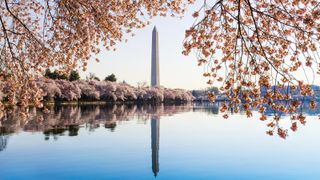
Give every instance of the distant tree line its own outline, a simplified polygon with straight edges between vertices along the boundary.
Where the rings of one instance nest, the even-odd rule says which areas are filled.
[[[105,78],[105,81],[116,82],[117,80],[116,76],[113,74],[110,75]]]
[[[73,70],[69,73],[71,74],[62,73],[64,72],[57,70],[52,71],[49,69],[47,69],[44,76],[51,79],[56,80],[66,80],[73,81],[80,80],[80,76],[78,71],[77,70]],[[111,75],[106,76],[105,81],[116,82],[117,80],[116,76],[112,73]],[[100,77],[99,79],[94,73],[90,73],[88,77],[87,76],[87,80],[93,80],[100,81]]]
[[[101,101],[114,102],[118,101],[125,102],[123,101],[156,102],[160,102],[193,101],[194,98],[191,91],[187,91],[182,89],[172,89],[161,87],[135,87],[130,85],[126,83],[118,83],[110,81],[84,80],[77,80],[73,81],[62,79],[38,78],[36,81],[37,86],[42,90],[42,94],[44,101],[50,102],[57,101]],[[111,79],[115,76],[111,76]]]
[[[80,76],[78,71],[74,70],[71,71],[69,75],[65,73],[61,72],[57,70],[54,70],[52,73],[50,69],[47,69],[44,76],[48,78],[56,80],[57,79],[64,80],[75,81],[80,79]]]
[[[214,87],[210,87],[203,90],[194,90],[192,91],[192,95],[194,96],[196,100],[201,101],[206,101],[210,100],[208,98],[208,94],[209,92],[214,94],[218,96],[219,94],[220,96],[220,92],[218,88],[213,86]]]

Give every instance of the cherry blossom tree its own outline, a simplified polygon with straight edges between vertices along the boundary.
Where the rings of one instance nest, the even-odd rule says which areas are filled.
[[[155,87],[150,88],[146,89],[146,93],[144,97],[145,100],[149,101],[158,102],[162,102],[164,99],[163,92],[161,88]]]
[[[278,112],[292,113],[292,123],[294,127],[298,123],[304,123],[305,116],[301,114],[295,115],[301,104],[301,99],[292,98],[292,93],[298,88],[300,97],[313,97],[313,92],[311,85],[315,83],[315,77],[320,73],[319,62],[320,14],[320,2],[315,0],[302,1],[298,0],[263,0],[259,1],[247,0],[218,0],[214,1],[205,1],[202,7],[192,15],[196,19],[194,25],[186,31],[186,36],[183,53],[187,55],[193,50],[197,53],[199,65],[205,66],[206,71],[203,75],[208,78],[208,85],[221,84],[220,91],[227,96],[227,101],[221,109],[224,113],[233,108],[235,112],[239,112],[239,108],[244,108],[248,117],[252,116],[252,110],[258,108],[261,115],[261,120],[268,120],[264,114],[266,106]],[[281,137],[285,138],[287,134],[286,130],[279,126],[280,115],[277,112],[269,124],[271,128],[268,134],[278,133]],[[310,108],[316,108],[316,101],[310,100]],[[209,93],[209,99],[215,100],[215,94]],[[291,103],[282,103],[283,100],[292,100]],[[262,89],[266,90],[265,94],[261,94]],[[224,117],[229,117],[226,113]]]
[[[175,92],[172,90],[168,89],[164,91],[164,101],[170,102],[171,101],[175,101]]]
[[[143,101],[144,100],[144,96],[145,98],[147,93],[146,90],[146,88],[138,87],[135,91],[136,97],[137,95],[137,100],[139,101]]]
[[[59,88],[54,80],[45,78],[38,78],[36,82],[38,87],[42,90],[45,101],[49,101],[50,102],[54,101],[54,99],[61,97],[62,94],[60,88]]]
[[[94,55],[100,52],[101,45],[108,50],[115,50],[114,48],[116,43],[124,40],[124,34],[132,34],[133,30],[145,27],[151,17],[159,15],[180,15],[184,12],[186,4],[194,2],[191,0],[169,0],[165,1],[151,0],[134,0],[122,1],[99,0],[95,1],[83,0],[76,1],[66,0],[46,0],[42,1],[38,0],[1,0],[0,5],[0,54],[1,64],[0,75],[1,81],[6,82],[9,90],[4,93],[9,99],[8,103],[14,105],[18,102],[22,107],[27,107],[30,102],[41,107],[41,91],[34,82],[35,76],[44,74],[45,69],[52,67],[58,68],[67,73],[80,66],[85,71],[89,59],[92,59]]]
[[[205,66],[206,70],[203,75],[208,78],[208,85],[221,84],[219,91],[227,97],[227,101],[221,109],[222,113],[232,109],[238,113],[240,108],[245,108],[248,118],[252,115],[252,109],[258,109],[261,114],[261,120],[268,120],[264,114],[266,106],[280,112],[291,113],[293,128],[298,123],[303,124],[306,116],[296,113],[301,104],[301,99],[293,98],[292,93],[298,90],[300,97],[313,97],[314,92],[311,87],[320,72],[319,57],[320,9],[319,2],[315,0],[262,0],[258,1],[248,0],[198,0],[203,2],[203,6],[192,15],[197,19],[191,28],[186,31],[183,54],[188,55],[192,51],[196,52],[199,64]],[[145,27],[151,17],[159,15],[168,15],[179,16],[184,13],[186,5],[194,2],[194,0],[133,0],[121,1],[99,0],[95,1],[81,0],[76,1],[66,0],[55,1],[51,0],[1,0],[0,5],[0,49],[1,67],[0,76],[2,93],[8,100],[9,105],[18,104],[26,109],[30,101],[37,106],[41,106],[42,92],[35,82],[36,77],[41,74],[48,68],[57,67],[68,73],[77,67],[81,67],[85,70],[89,59],[100,52],[99,44],[108,50],[114,50],[115,44],[123,40],[125,34],[132,34],[133,30]],[[275,131],[282,137],[286,137],[286,130],[279,126],[280,117],[276,114],[271,121],[269,135]],[[159,99],[163,98],[159,89],[146,89],[147,96]],[[208,93],[209,99],[214,101],[217,96],[213,93]],[[316,108],[316,103],[312,98],[310,102],[310,108]],[[104,94],[100,94],[118,100],[115,94]],[[281,103],[284,99],[291,103]],[[181,93],[176,99],[183,98]],[[260,93],[264,88],[267,93]],[[124,98],[120,92],[119,97]]]
[[[78,100],[81,96],[81,90],[77,85],[76,83],[68,81],[69,80],[56,80],[56,83],[58,87],[59,87],[61,92],[61,97],[60,95],[59,99],[69,101],[74,101]]]
[[[100,99],[103,100],[115,101],[117,100],[117,96],[115,94],[116,89],[116,84],[112,82],[106,81],[93,81],[95,80],[91,81],[90,80],[89,84],[93,85],[95,88],[100,94]]]
[[[90,85],[88,81],[81,80],[77,80],[79,81],[73,82],[78,86],[81,91],[81,99],[84,100],[98,100],[100,99],[100,95],[99,91],[96,90],[95,86]]]
[[[75,101],[79,100],[86,101],[95,101],[99,100],[111,102],[119,101],[123,102],[132,101],[132,102],[139,101],[152,102],[175,101],[190,101],[195,100],[191,92],[180,89],[173,89],[157,87],[145,88],[138,87],[134,87],[128,84],[124,83],[118,83],[106,81],[84,80],[79,80],[70,82],[66,80],[54,80],[43,77],[39,78],[35,81],[38,87],[41,89],[42,97],[46,102],[61,101]],[[180,97],[178,99],[174,97]]]

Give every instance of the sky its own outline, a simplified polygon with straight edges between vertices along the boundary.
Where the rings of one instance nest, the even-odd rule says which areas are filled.
[[[101,79],[103,79],[108,75],[114,73],[119,81],[125,81],[130,84],[136,86],[138,82],[146,82],[150,85],[151,75],[151,54],[152,32],[153,27],[156,26],[159,34],[159,45],[160,67],[160,85],[170,88],[199,89],[207,87],[206,80],[202,75],[204,71],[202,67],[197,66],[197,60],[195,54],[191,53],[188,57],[181,54],[185,35],[185,30],[189,28],[193,24],[194,20],[191,15],[201,4],[193,4],[189,8],[183,19],[168,17],[157,17],[152,19],[150,25],[143,29],[135,30],[135,36],[129,38],[127,43],[124,42],[118,43],[116,51],[109,51],[103,50],[98,56],[101,62],[96,62],[93,60],[89,62],[87,71],[81,73],[82,78],[85,78],[90,72],[93,73]]]

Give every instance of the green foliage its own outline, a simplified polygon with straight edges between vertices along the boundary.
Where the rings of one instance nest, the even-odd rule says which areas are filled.
[[[47,69],[45,73],[45,77],[47,77],[51,79],[59,79],[68,80],[68,76],[66,74],[62,73],[57,70],[53,70],[55,71],[53,72],[52,73],[50,69]]]
[[[1,101],[3,103],[7,103],[9,101],[8,96],[4,96]]]
[[[218,87],[211,87],[206,90],[212,92],[215,94],[219,94],[219,90]]]
[[[50,69],[46,69],[45,74],[44,76],[51,79],[59,79],[72,81],[79,80],[80,78],[80,76],[77,70],[76,72],[75,70],[71,71],[70,75],[68,77],[68,75],[57,70],[54,70],[52,73]]]
[[[106,81],[116,82],[117,80],[116,76],[113,74],[110,75],[105,78],[105,82]]]
[[[116,123],[107,123],[106,125],[105,123],[105,128],[110,129],[112,131],[114,131],[117,125]]]
[[[52,79],[52,73],[50,69],[46,69],[45,74],[44,76]]]
[[[100,81],[100,78],[99,78],[95,76],[95,77],[92,78],[95,80]]]
[[[75,81],[80,79],[80,76],[78,71],[74,70],[72,71],[71,72],[69,77],[69,81]]]

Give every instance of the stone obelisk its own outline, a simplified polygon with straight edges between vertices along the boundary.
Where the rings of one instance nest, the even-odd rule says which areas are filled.
[[[159,61],[158,38],[158,32],[156,28],[155,26],[152,32],[152,48],[151,61],[152,59],[151,66],[151,87],[160,86],[159,71]]]

